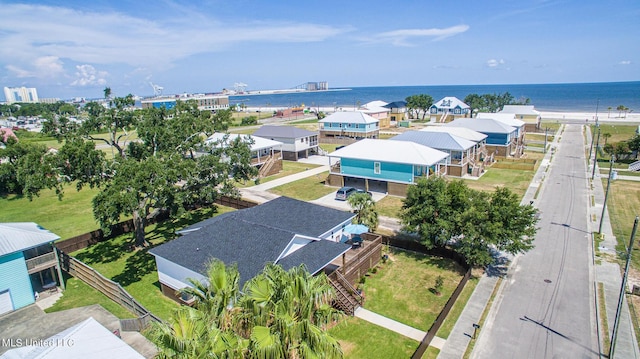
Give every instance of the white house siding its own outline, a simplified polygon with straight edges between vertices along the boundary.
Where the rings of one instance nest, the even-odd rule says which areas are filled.
[[[156,260],[157,269],[159,277],[159,281],[163,284],[172,288],[178,290],[189,286],[188,281],[189,278],[196,279],[206,283],[206,277],[200,274],[169,261],[161,257],[155,256]]]

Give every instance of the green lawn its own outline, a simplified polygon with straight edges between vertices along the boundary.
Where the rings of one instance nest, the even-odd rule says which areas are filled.
[[[414,252],[392,249],[389,255],[391,259],[385,263],[380,263],[377,272],[368,276],[364,285],[365,301],[364,307],[372,311],[413,327],[425,331],[429,329],[462,278],[463,270],[458,264],[451,260],[437,257],[428,256]],[[444,284],[441,295],[433,294],[433,288],[437,276],[443,276]]]
[[[388,195],[376,203],[376,209],[379,215],[389,217],[395,218],[399,218],[399,213],[402,207],[402,203],[403,199],[402,197]]]
[[[92,231],[99,228],[93,216],[91,200],[99,191],[86,187],[78,192],[74,185],[65,186],[63,199],[59,201],[54,191],[47,190],[42,191],[39,197],[35,197],[31,202],[26,197],[13,195],[0,197],[0,222],[35,222],[64,239]]]
[[[283,167],[282,171],[274,175],[263,178],[260,179],[259,183],[264,183],[293,174],[305,171],[309,169],[315,168],[320,166],[320,165],[304,163],[295,161],[283,161]],[[244,188],[253,186],[256,184],[252,181],[248,181],[244,183],[237,183],[236,185],[240,188]]]
[[[468,281],[465,286],[462,292],[453,306],[442,325],[436,334],[436,336],[446,339],[450,335],[453,328],[478,283],[479,279],[472,276]]]
[[[328,171],[323,173],[293,182],[279,186],[269,190],[269,192],[305,201],[314,200],[337,190],[333,187],[325,186],[324,182],[328,175]]]
[[[510,189],[520,197],[522,197],[529,186],[535,172],[533,171],[516,169],[494,168],[492,167],[487,169],[486,173],[482,175],[482,177],[477,180],[464,180],[469,187],[477,190],[488,191],[494,191],[497,186],[503,186]]]
[[[395,358],[410,358],[411,356],[419,346],[419,342],[411,339],[389,330],[370,323],[355,317],[348,317],[336,326],[330,329],[329,333],[340,342],[345,358],[350,359],[370,359],[378,358],[382,359]]]
[[[635,131],[639,128],[635,125],[606,124],[600,124],[601,137],[599,143],[602,147],[604,144],[604,139],[602,134],[608,133],[612,136],[607,139],[607,143],[614,143],[628,140],[632,138],[636,135]],[[597,138],[597,130],[595,125],[591,125],[590,129],[592,134],[594,134]]]
[[[135,315],[110,299],[103,294],[76,278],[65,275],[65,283],[66,287],[61,298],[51,307],[44,311],[48,313],[86,306],[95,304],[99,304],[107,310],[119,318],[123,319],[128,318],[134,318]]]

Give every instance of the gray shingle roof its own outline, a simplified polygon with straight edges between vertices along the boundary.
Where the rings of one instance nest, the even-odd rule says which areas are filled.
[[[490,133],[509,134],[516,131],[516,128],[510,126],[496,120],[483,118],[459,118],[451,122],[445,124],[444,126],[453,127],[462,127],[474,130],[475,131],[487,134]]]
[[[266,263],[275,262],[296,234],[312,237],[318,237],[343,222],[351,219],[354,214],[285,197],[281,197],[254,207],[224,214],[195,224],[180,231],[185,235],[150,250],[151,254],[161,257],[198,273],[204,273],[209,260],[216,258],[228,265],[236,263],[240,274],[240,285],[252,278],[261,271]],[[344,252],[346,245],[325,240],[318,240],[306,245],[281,260],[286,265],[290,268],[304,263],[311,273],[322,269],[317,265],[325,265],[334,258]]]
[[[443,132],[410,131],[408,131],[394,137],[390,140],[403,141],[408,141],[416,143],[439,150],[463,151],[473,147],[476,143],[456,136],[449,133]]]
[[[268,138],[272,137],[287,138],[297,139],[298,138],[316,135],[319,133],[298,128],[293,126],[274,126],[266,125],[261,127],[256,131],[252,134],[255,136]]]

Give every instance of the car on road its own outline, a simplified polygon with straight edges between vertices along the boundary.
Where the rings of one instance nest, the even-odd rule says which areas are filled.
[[[351,195],[356,193],[357,192],[356,188],[352,187],[342,187],[336,192],[336,196],[335,199],[337,200],[341,200],[345,201]]]

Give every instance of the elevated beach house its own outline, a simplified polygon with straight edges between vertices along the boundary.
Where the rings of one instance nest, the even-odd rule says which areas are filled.
[[[415,183],[419,178],[446,174],[449,154],[414,142],[387,140],[366,139],[347,146],[329,154],[330,161],[337,160],[331,168],[327,184],[335,186],[353,185],[367,190],[385,192],[394,195],[405,196],[408,186]]]
[[[503,123],[516,129],[516,133],[515,144],[516,148],[514,156],[519,157],[523,155],[525,146],[526,124],[524,121],[515,118],[515,115],[507,113],[478,113],[476,118],[490,118],[498,121]]]
[[[462,101],[455,97],[445,97],[434,103],[429,109],[430,122],[441,122],[439,123],[449,122],[459,118],[463,118],[470,117],[470,106],[466,104]]]
[[[379,120],[360,111],[340,111],[332,114],[319,121],[320,142],[346,144],[355,142],[357,140],[368,138],[378,138],[380,129]]]
[[[382,246],[379,237],[373,242],[364,244],[358,251],[366,249],[371,255],[371,262],[367,256],[366,268],[350,267],[346,258],[352,246],[343,242],[343,232],[355,214],[285,197],[280,197],[257,206],[219,215],[188,227],[178,232],[182,236],[148,251],[155,257],[162,292],[167,296],[181,303],[190,304],[193,299],[179,294],[179,290],[190,285],[189,278],[206,282],[204,274],[210,261],[215,258],[229,265],[236,264],[239,272],[240,289],[249,280],[257,275],[267,263],[275,263],[286,269],[303,265],[312,275],[323,271],[327,273],[337,291],[345,289],[339,283],[342,276],[335,272],[339,270],[350,277],[351,284],[345,282],[343,286],[349,286],[379,260]]]
[[[259,128],[252,136],[258,137],[282,143],[282,156],[284,160],[296,161],[300,158],[306,158],[310,155],[318,152],[318,132],[314,132],[291,126],[278,126],[266,125]]]
[[[444,152],[448,154],[447,161],[447,175],[455,177],[461,177],[469,175],[478,176],[484,172],[484,167],[482,162],[476,163],[474,150],[477,143],[445,132],[408,131],[389,139],[396,141],[407,141],[412,142]]]
[[[58,282],[63,285],[57,254],[52,245],[60,237],[32,222],[20,222],[16,223],[0,223],[0,314],[15,310],[34,303],[38,292],[45,290],[56,290]]]
[[[282,170],[282,142],[255,136],[247,135],[219,133],[215,133],[205,140],[205,146],[217,147],[218,146],[228,146],[230,142],[239,139],[252,142],[250,146],[251,154],[251,164],[259,169],[259,177],[264,177],[278,173]]]
[[[516,128],[505,124],[497,120],[485,118],[460,118],[444,125],[448,127],[461,127],[473,130],[487,135],[486,144],[488,153],[500,157],[508,157],[518,155],[517,150],[516,136],[517,132]]]
[[[380,128],[390,128],[390,119],[389,115],[390,113],[390,109],[384,106],[388,103],[380,100],[376,100],[367,103],[358,108],[358,111],[362,112],[376,119],[378,119]]]
[[[418,130],[422,132],[426,132],[447,133],[457,137],[465,139],[475,143],[471,156],[476,165],[475,167],[480,167],[483,171],[488,166],[494,162],[494,155],[487,152],[486,143],[487,135],[464,127],[451,127],[439,125],[431,125]],[[477,171],[474,167],[473,171]]]
[[[531,132],[535,132],[540,130],[541,119],[541,115],[539,111],[535,110],[534,105],[505,105],[499,113],[505,113],[514,114],[516,118],[525,122],[525,126],[527,131]]]

